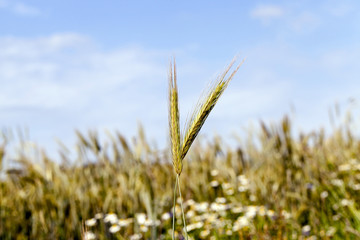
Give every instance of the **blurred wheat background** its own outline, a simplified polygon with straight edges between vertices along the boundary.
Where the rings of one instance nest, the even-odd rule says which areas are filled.
[[[359,203],[360,179],[360,140],[353,134],[349,121],[328,136],[321,130],[294,136],[290,120],[285,116],[280,123],[273,125],[261,123],[261,131],[249,134],[246,141],[240,140],[235,147],[226,146],[220,137],[198,141],[190,152],[183,167],[182,176],[186,218],[188,223],[187,230],[191,239],[359,239],[360,219]],[[35,146],[27,146],[25,141],[16,161],[16,167],[4,169],[8,164],[3,157],[7,150],[7,138],[3,135],[1,147],[1,218],[0,239],[171,239],[172,194],[174,179],[170,152],[154,150],[147,142],[144,131],[140,127],[138,135],[131,143],[119,133],[109,134],[106,143],[100,143],[95,131],[84,134],[77,132],[78,140],[76,161],[69,159],[65,150],[61,151],[62,163],[56,163]],[[181,238],[181,224],[177,224],[176,237]],[[180,220],[180,209],[177,205],[175,213]]]

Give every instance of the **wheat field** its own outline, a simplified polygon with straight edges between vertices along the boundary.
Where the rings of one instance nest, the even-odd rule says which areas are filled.
[[[359,239],[360,219],[359,205],[360,199],[360,141],[346,124],[327,136],[322,130],[293,137],[290,119],[285,117],[279,124],[271,126],[262,122],[262,130],[249,136],[247,140],[240,140],[235,148],[226,146],[221,138],[201,139],[192,147],[183,166],[180,182],[185,186],[182,190],[189,239]],[[100,143],[94,131],[84,135],[78,132],[78,154],[76,159],[69,159],[66,152],[62,152],[62,163],[57,163],[50,159],[35,146],[23,151],[16,160],[16,168],[4,168],[10,164],[3,157],[7,150],[7,140],[3,137],[1,148],[1,164],[0,239],[172,239],[171,229],[173,186],[175,178],[170,152],[154,149],[148,143],[141,128],[135,142],[129,142],[119,133],[111,135],[106,146]],[[181,239],[183,235],[181,222],[176,224],[175,237]],[[178,202],[174,210],[178,220],[182,218]],[[36,160],[29,150],[38,152]]]
[[[40,148],[27,141],[14,142],[9,132],[3,131],[0,136],[0,239],[179,239],[360,239],[360,140],[351,121],[346,121],[328,134],[322,129],[306,133],[295,133],[290,120],[286,115],[277,125],[260,122],[258,130],[249,132],[246,137],[237,137],[237,144],[228,145],[227,140],[220,137],[195,139],[210,112],[241,64],[226,78],[233,62],[197,107],[184,132],[180,134],[176,71],[175,64],[171,66],[169,77],[169,103],[170,147],[160,150],[149,144],[144,131],[140,126],[137,136],[131,142],[118,132],[108,133],[105,141],[100,141],[97,131],[90,131],[85,134],[77,131],[76,157],[64,145],[59,153],[60,161],[52,159]],[[18,147],[15,157],[8,157],[15,143]]]

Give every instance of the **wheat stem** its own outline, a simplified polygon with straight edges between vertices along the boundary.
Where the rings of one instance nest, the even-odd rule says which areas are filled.
[[[178,178],[177,176],[174,188],[174,196],[173,211],[172,229],[172,240],[176,239],[175,238],[175,216],[176,212],[175,214],[176,198],[176,191],[178,183]]]
[[[177,179],[179,191],[180,201],[181,208],[183,220],[184,226],[184,230],[186,238],[186,240],[188,240],[187,228],[186,223],[185,215],[184,213],[183,202],[182,198],[180,185],[181,185],[179,181],[179,179],[180,175],[177,175]]]

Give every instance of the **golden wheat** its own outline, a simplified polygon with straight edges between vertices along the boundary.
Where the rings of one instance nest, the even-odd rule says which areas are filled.
[[[174,59],[173,68],[172,70],[172,63],[170,64],[169,81],[169,117],[170,133],[173,165],[176,173],[180,176],[182,169],[182,161],[180,158],[180,136],[179,119],[178,96],[177,82],[176,75],[176,64]]]
[[[183,218],[184,228],[186,240],[188,239],[184,210],[183,209],[179,178],[183,167],[182,162],[211,111],[235,74],[243,63],[243,61],[239,64],[229,77],[225,79],[226,76],[235,62],[235,58],[230,64],[222,75],[218,77],[218,79],[210,90],[207,96],[196,108],[188,124],[186,126],[184,140],[181,143],[180,137],[179,118],[178,95],[175,58],[173,63],[170,62],[169,81],[169,120],[170,134],[172,158],[174,169],[177,175],[174,190],[174,204],[173,227],[173,232],[172,239],[175,239],[174,231],[175,227],[175,209],[176,189],[178,185],[182,214]]]
[[[169,83],[170,119],[170,132],[172,152],[174,167],[177,174],[180,174],[182,169],[182,161],[185,157],[195,139],[213,108],[233,77],[244,61],[241,62],[231,74],[228,78],[225,78],[235,62],[235,58],[225,70],[224,73],[220,75],[215,83],[214,83],[206,97],[199,103],[186,126],[183,141],[180,143],[179,117],[178,100],[178,95],[176,73],[176,66],[174,60],[174,66],[170,65]]]

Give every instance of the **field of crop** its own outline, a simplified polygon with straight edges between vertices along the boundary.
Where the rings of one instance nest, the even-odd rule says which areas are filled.
[[[249,134],[248,140],[240,139],[234,147],[226,146],[221,138],[209,140],[200,139],[190,150],[184,162],[180,179],[189,239],[360,239],[360,140],[348,123],[326,135],[323,130],[297,135],[293,133],[289,119],[285,117],[278,125],[262,124],[260,132]],[[0,156],[1,179],[0,184],[0,239],[172,239],[172,212],[175,177],[169,150],[159,151],[147,143],[144,132],[141,128],[137,137],[129,141],[117,133],[109,136],[105,143],[100,142],[95,131],[85,135],[78,133],[77,156],[71,160],[66,150],[61,151],[62,163],[51,160],[36,147],[23,142],[16,158],[11,163],[4,157],[9,149],[6,136],[2,136]],[[175,237],[182,240],[184,236],[180,207],[176,205]]]

